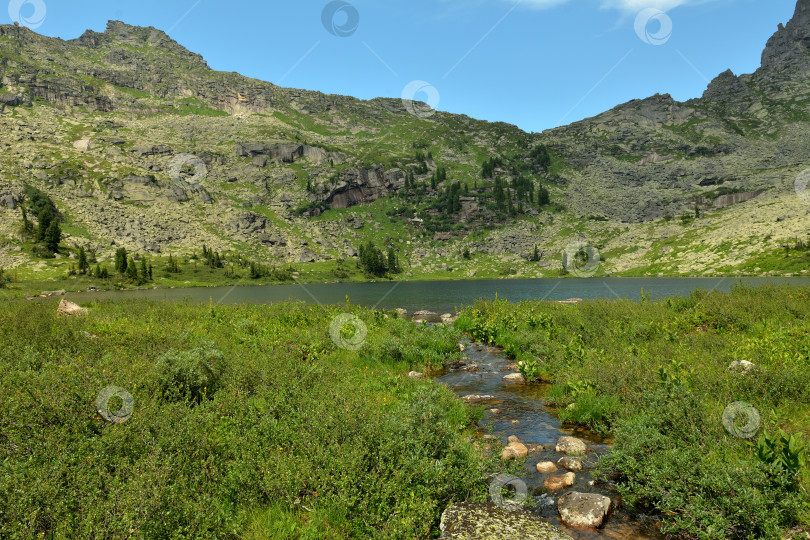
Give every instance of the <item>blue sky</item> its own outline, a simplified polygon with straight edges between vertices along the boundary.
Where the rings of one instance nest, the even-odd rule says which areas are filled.
[[[35,31],[68,40],[77,37],[87,28],[102,32],[108,19],[162,29],[190,50],[202,54],[212,68],[239,73],[286,86],[361,97],[401,97],[411,81],[424,81],[432,87],[413,96],[419,100],[438,99],[437,109],[489,120],[513,123],[528,131],[539,131],[589,117],[631,99],[667,92],[680,101],[700,96],[711,78],[730,67],[736,74],[753,72],[759,65],[761,50],[780,22],[787,22],[795,9],[795,0],[466,0],[352,0],[338,5],[325,0],[273,0],[232,2],[213,0],[10,0],[9,11],[22,10],[20,19],[42,24]],[[334,14],[325,26],[323,14],[328,5]],[[43,2],[45,17],[38,18],[36,2]],[[8,13],[2,13],[3,23],[12,21]]]

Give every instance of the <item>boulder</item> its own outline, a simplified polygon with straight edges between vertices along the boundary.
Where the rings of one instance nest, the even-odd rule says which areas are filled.
[[[503,450],[501,456],[502,460],[516,459],[526,457],[528,454],[528,448],[515,436],[510,436],[508,439],[508,445]]]
[[[728,365],[728,370],[736,372],[747,373],[751,371],[756,367],[754,363],[744,360],[737,360]]]
[[[573,486],[576,476],[573,472],[569,472],[561,475],[555,475],[547,477],[544,481],[544,486],[549,490],[558,490],[563,488]]]
[[[455,322],[457,318],[458,317],[448,313],[447,313],[440,315],[441,321],[444,324],[451,324]]]
[[[405,318],[403,317],[407,316],[408,311],[406,309],[402,308],[396,308],[395,310],[400,318]]]
[[[604,522],[611,508],[611,499],[605,496],[598,494],[588,494],[576,492],[569,492],[558,499],[558,510],[562,521],[567,525],[572,527],[587,528],[591,528],[600,527]]]
[[[57,316],[72,316],[84,314],[87,310],[74,303],[68,301],[64,299],[62,299],[57,309]]]
[[[587,446],[582,440],[575,437],[563,436],[558,439],[556,446],[556,452],[572,455],[581,455],[585,454],[587,450]]]
[[[440,523],[441,540],[512,540],[519,539],[548,540],[572,540],[570,536],[561,530],[547,523],[539,515],[514,505],[500,505],[490,502],[488,503],[454,503],[443,512]]]
[[[503,377],[503,381],[507,383],[521,383],[525,382],[523,375],[519,373],[513,373],[507,375]]]
[[[541,462],[537,463],[536,468],[538,472],[545,474],[549,474],[557,471],[558,469],[554,463],[550,461]]]
[[[317,256],[311,251],[305,248],[301,254],[299,258],[299,262],[306,263],[311,263],[317,261]]]
[[[583,466],[582,461],[576,458],[566,456],[559,459],[557,463],[560,467],[570,471],[578,472],[583,470]]]

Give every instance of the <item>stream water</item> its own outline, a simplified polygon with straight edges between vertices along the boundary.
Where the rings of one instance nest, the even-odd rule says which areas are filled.
[[[547,388],[540,385],[529,385],[504,382],[503,377],[512,371],[508,367],[512,363],[500,349],[476,343],[467,343],[465,353],[468,358],[464,367],[451,370],[437,377],[436,381],[447,386],[460,396],[475,394],[492,396],[496,399],[482,404],[488,408],[501,409],[500,413],[495,415],[487,411],[479,427],[487,433],[491,427],[492,434],[505,444],[508,436],[514,435],[531,449],[521,477],[537,505],[534,510],[547,521],[563,529],[575,539],[656,539],[663,538],[657,530],[655,520],[647,516],[632,516],[616,506],[618,494],[607,486],[598,484],[590,485],[592,468],[597,458],[610,450],[609,442],[589,432],[563,428],[553,410],[545,405],[544,394]],[[604,494],[613,500],[614,507],[605,525],[599,529],[582,530],[569,528],[559,521],[556,500],[567,491]],[[543,461],[557,461],[562,455],[555,451],[556,441],[563,435],[575,436],[587,442],[589,451],[584,460],[585,469],[577,474],[574,486],[549,493],[542,484],[548,475],[537,472],[536,463]],[[531,451],[533,443],[544,446],[540,451]],[[465,371],[471,366],[478,366],[478,371]],[[561,469],[556,475],[567,472]]]

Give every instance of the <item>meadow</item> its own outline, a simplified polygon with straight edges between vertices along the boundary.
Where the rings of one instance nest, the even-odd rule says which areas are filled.
[[[86,315],[56,317],[56,301],[17,301],[3,302],[0,319],[0,538],[428,538],[437,530],[440,514],[452,500],[485,500],[488,476],[501,472],[503,466],[485,456],[469,441],[481,412],[467,407],[445,387],[407,377],[408,370],[439,366],[446,361],[459,359],[458,332],[450,328],[427,328],[381,313],[346,305],[323,308],[296,304],[221,307],[186,303],[106,302],[87,304]],[[330,337],[330,323],[343,312],[363,320],[362,334]],[[360,332],[361,326],[347,325],[342,332]]]

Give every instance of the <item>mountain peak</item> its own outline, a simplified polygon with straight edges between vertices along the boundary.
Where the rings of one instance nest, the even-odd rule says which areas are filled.
[[[790,21],[785,25],[779,24],[777,31],[768,41],[762,56],[762,68],[782,70],[789,68],[802,68],[803,72],[810,68],[808,53],[810,53],[810,0],[798,0],[794,14]]]
[[[203,56],[191,52],[171,38],[167,33],[154,27],[144,27],[131,25],[117,20],[109,20],[103,33],[87,30],[73,42],[81,46],[92,48],[96,48],[102,45],[109,45],[124,44],[137,47],[142,47],[146,46],[166,52],[170,52],[180,56],[192,58],[204,64]]]

